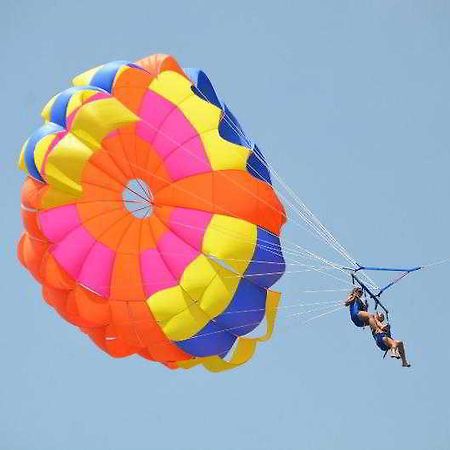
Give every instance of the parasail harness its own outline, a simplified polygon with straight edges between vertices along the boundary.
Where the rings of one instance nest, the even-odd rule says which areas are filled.
[[[390,337],[391,331],[389,319],[389,311],[386,307],[380,300],[381,295],[387,290],[411,273],[422,269],[425,266],[419,266],[411,268],[388,268],[384,267],[362,266],[358,264],[356,268],[352,268],[344,267],[344,269],[350,272],[353,285],[358,285],[362,290],[365,297],[368,297],[374,301],[374,309],[377,310],[379,306],[384,311],[387,324],[389,325],[388,330],[388,336]],[[394,278],[376,292],[373,292],[361,279],[358,275],[358,271],[375,271],[398,272],[401,274]],[[386,350],[383,357],[384,359],[387,353]]]

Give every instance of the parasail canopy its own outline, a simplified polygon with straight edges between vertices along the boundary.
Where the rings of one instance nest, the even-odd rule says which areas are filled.
[[[248,140],[236,118],[220,98],[205,73],[197,69],[182,69],[173,57],[162,55],[153,55],[135,63],[116,61],[97,67],[74,78],[72,87],[53,97],[42,112],[45,123],[31,135],[22,148],[18,166],[28,174],[22,189],[22,215],[25,230],[19,242],[18,254],[22,263],[42,285],[43,297],[63,318],[81,329],[104,351],[117,358],[136,354],[172,368],[188,368],[200,364],[214,371],[232,368],[249,360],[258,342],[268,339],[272,333],[279,295],[270,288],[283,274],[285,267],[280,240],[281,229],[286,219],[284,208],[271,184],[271,177],[260,150]],[[265,319],[267,332],[259,337],[248,337]]]

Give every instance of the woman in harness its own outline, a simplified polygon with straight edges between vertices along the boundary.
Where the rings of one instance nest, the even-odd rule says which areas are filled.
[[[407,360],[403,342],[392,338],[390,331],[390,325],[384,323],[385,318],[383,312],[378,312],[373,316],[370,322],[371,330],[377,346],[384,352],[391,351],[391,356],[402,360],[402,367],[411,367]]]
[[[368,312],[368,306],[367,301],[362,299],[363,291],[360,287],[355,287],[350,293],[345,301],[345,306],[349,306],[351,321],[358,327],[369,326],[373,319],[373,315]],[[370,325],[372,326],[375,324]]]

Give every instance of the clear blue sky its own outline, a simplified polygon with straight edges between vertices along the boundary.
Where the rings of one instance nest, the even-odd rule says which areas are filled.
[[[405,339],[414,368],[405,370],[391,360],[382,360],[368,333],[351,326],[346,310],[300,327],[300,321],[281,321],[273,340],[261,348],[253,362],[236,371],[216,376],[200,370],[172,372],[138,358],[112,360],[94,347],[79,331],[65,323],[40,299],[39,287],[15,260],[15,244],[20,234],[19,191],[23,176],[14,166],[22,142],[40,122],[40,109],[53,94],[67,87],[73,75],[99,64],[118,59],[133,60],[154,52],[172,53],[184,66],[202,66],[272,163],[356,257],[369,264],[421,264],[450,255],[449,171],[450,167],[450,3],[446,1],[226,1],[76,1],[72,2],[3,0],[0,24],[2,107],[1,197],[3,237],[0,330],[0,450],[259,450],[448,449],[450,445],[448,288],[449,265],[415,275],[393,290],[389,297],[396,334]],[[282,285],[286,304],[315,301],[297,293],[312,286],[305,275],[287,275]],[[289,225],[285,234],[292,240],[309,245],[311,238]],[[336,297],[314,296],[324,302]]]

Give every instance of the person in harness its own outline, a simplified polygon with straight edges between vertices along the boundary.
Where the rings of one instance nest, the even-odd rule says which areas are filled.
[[[355,287],[350,293],[345,301],[345,306],[349,307],[351,320],[357,327],[361,327],[370,326],[370,324],[373,320],[373,315],[368,312],[368,304],[366,300],[362,298],[363,294],[363,291],[361,287]],[[376,325],[373,322],[372,326]]]
[[[382,351],[386,352],[390,351],[392,357],[402,360],[402,366],[407,368],[411,366],[407,360],[404,344],[403,342],[392,338],[389,323],[384,323],[385,317],[382,312],[377,312],[371,319],[369,324],[376,344]]]

